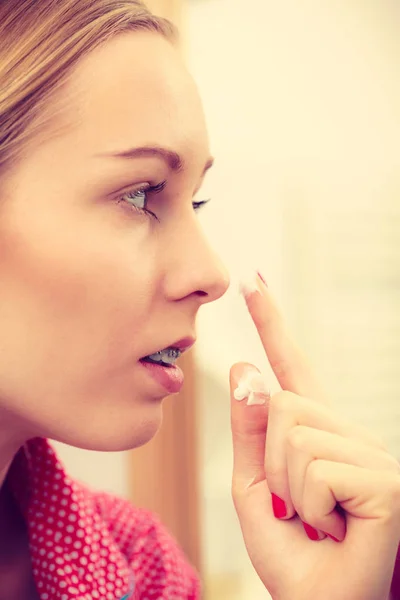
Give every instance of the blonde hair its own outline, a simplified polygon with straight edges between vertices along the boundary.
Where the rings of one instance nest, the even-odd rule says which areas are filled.
[[[140,0],[1,0],[0,5],[0,172],[19,158],[27,144],[38,131],[38,117],[48,102],[67,80],[73,66],[85,55],[112,37],[131,30],[144,30],[156,32],[173,41],[177,33],[169,21],[152,15]]]

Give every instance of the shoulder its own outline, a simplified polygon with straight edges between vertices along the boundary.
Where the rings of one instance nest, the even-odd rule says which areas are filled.
[[[157,598],[166,599],[198,600],[201,596],[199,578],[197,573],[187,560],[183,552],[175,540],[156,516],[148,510],[137,508],[124,499],[105,493],[92,492],[93,499],[96,511],[107,527],[117,546],[128,562],[134,573],[136,589],[139,598],[151,592],[153,596],[157,591]]]
[[[151,512],[137,508],[127,501],[109,494],[96,492],[81,482],[70,478],[53,449],[45,438],[34,438],[25,445],[16,456],[9,474],[9,484],[28,528],[31,542],[30,547],[31,561],[35,578],[46,597],[53,597],[56,589],[66,587],[65,577],[73,572],[70,589],[86,591],[90,597],[105,598],[107,594],[106,587],[112,591],[125,592],[124,598],[135,600],[150,598],[161,600],[200,600],[200,586],[198,576],[171,535]]]

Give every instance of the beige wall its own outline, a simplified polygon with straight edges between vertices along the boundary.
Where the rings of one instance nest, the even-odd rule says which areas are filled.
[[[400,201],[400,76],[399,9],[393,0],[338,0],[317,2],[309,0],[196,0],[187,2],[188,25],[186,30],[188,58],[205,102],[216,166],[204,196],[213,195],[213,202],[200,217],[212,241],[235,273],[238,262],[260,267],[283,308],[296,336],[305,346],[328,383],[340,411],[378,431],[400,457],[400,382],[397,374],[400,357]],[[247,562],[230,498],[231,456],[227,379],[230,365],[237,360],[250,360],[264,369],[275,390],[275,381],[268,370],[262,348],[234,288],[226,297],[201,315],[197,353],[200,368],[207,376],[202,378],[204,522],[208,580],[220,586],[224,579],[235,587],[238,595],[226,591],[230,600],[267,598]],[[209,600],[225,597],[219,589]]]
[[[181,19],[182,7],[184,3],[183,0],[146,0],[146,5],[156,14],[170,19],[179,26],[181,23]]]

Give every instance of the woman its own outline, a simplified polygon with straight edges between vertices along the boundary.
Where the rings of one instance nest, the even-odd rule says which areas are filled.
[[[153,516],[107,494],[94,493],[68,478],[46,438],[85,448],[114,452],[149,442],[161,424],[162,398],[181,389],[183,375],[173,363],[194,341],[195,318],[200,307],[221,297],[229,286],[227,274],[205,241],[195,214],[202,201],[194,200],[212,160],[198,92],[175,51],[173,27],[151,14],[136,0],[5,0],[0,7],[0,195],[0,600],[124,598],[199,599],[201,594],[198,578],[164,528]],[[291,343],[264,282],[257,275],[244,297],[283,391],[262,404],[249,405],[234,398],[250,396],[254,366],[241,363],[231,369],[234,456],[233,495],[249,555],[258,574],[274,598],[292,600],[307,598],[382,600],[388,596],[399,537],[399,466],[374,436],[347,423],[332,411],[300,352]],[[243,376],[250,387],[241,397],[236,388],[244,389]]]

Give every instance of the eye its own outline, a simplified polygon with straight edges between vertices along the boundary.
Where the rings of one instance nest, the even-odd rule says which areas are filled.
[[[211,199],[206,199],[208,200],[199,201],[195,201],[192,203],[194,211],[198,213],[201,209],[203,207],[211,201]]]
[[[141,189],[130,192],[128,192],[119,198],[121,200],[127,202],[136,208],[140,210],[144,210],[146,209],[148,189]]]
[[[162,192],[164,189],[167,181],[164,181],[159,184],[152,186],[148,186],[129,191],[125,193],[118,198],[118,203],[125,203],[129,204],[132,209],[140,213],[150,215],[157,220],[159,220],[157,216],[151,211],[147,209],[148,197],[152,193],[154,194]]]
[[[148,199],[149,195],[160,193],[165,189],[166,181],[164,181],[154,186],[148,185],[129,191],[118,197],[117,202],[120,203],[128,204],[131,209],[143,214],[149,215],[159,221],[158,216],[147,208]],[[200,201],[194,201],[192,204],[194,211],[197,212],[211,200],[211,199]]]

